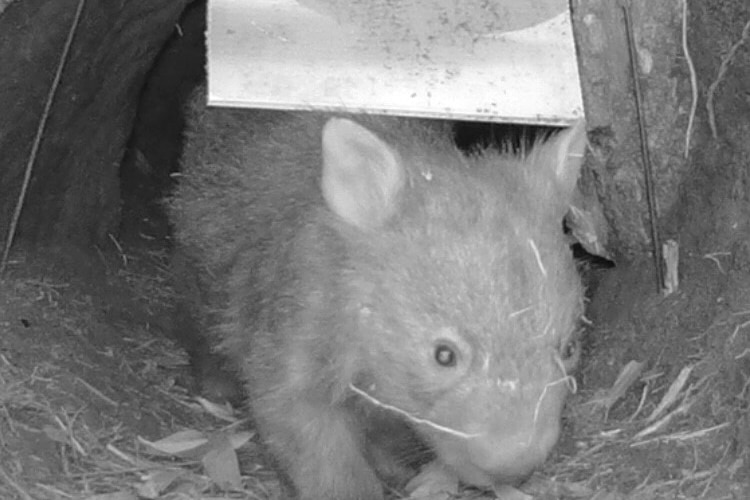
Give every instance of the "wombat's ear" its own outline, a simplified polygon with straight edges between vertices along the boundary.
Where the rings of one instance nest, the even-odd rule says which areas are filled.
[[[586,138],[586,121],[579,120],[570,127],[560,132],[554,140],[557,147],[557,156],[555,164],[555,174],[560,187],[567,193],[572,193],[576,186],[583,162],[583,158],[586,152],[586,145],[588,142]]]
[[[323,126],[322,141],[323,169],[321,187],[326,202],[332,211],[347,222],[362,229],[379,227],[394,213],[396,206],[396,199],[404,183],[405,175],[398,153],[368,129],[350,120],[341,118],[332,118]]]
[[[554,155],[553,160],[554,175],[557,181],[560,199],[566,203],[569,203],[575,191],[583,162],[587,144],[585,121],[581,119],[570,127],[564,130],[552,139]]]

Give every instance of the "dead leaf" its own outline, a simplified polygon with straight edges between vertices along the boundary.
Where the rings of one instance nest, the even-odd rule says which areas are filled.
[[[231,441],[228,437],[224,436],[223,439],[217,439],[212,442],[211,450],[206,453],[202,459],[203,466],[206,473],[216,485],[224,489],[241,489],[242,483],[238,460]]]
[[[229,436],[230,441],[233,449],[238,449],[245,445],[251,438],[255,435],[254,432],[244,431],[234,433]]]
[[[147,447],[149,452],[153,454],[165,456],[179,456],[206,444],[210,440],[202,433],[195,430],[185,430],[173,434],[167,437],[154,442],[149,441],[142,437],[138,436],[138,440]]]
[[[161,469],[147,473],[142,479],[142,483],[137,485],[136,488],[139,496],[148,499],[156,499],[168,488],[173,484],[175,480],[183,474],[182,470],[170,468],[171,469]]]
[[[652,412],[646,420],[646,424],[652,422],[661,416],[668,408],[672,406],[682,393],[682,389],[686,383],[695,365],[690,365],[683,368],[677,377],[670,386],[657,407]]]
[[[220,405],[212,402],[202,397],[199,396],[195,398],[204,410],[216,418],[231,423],[235,423],[239,420],[235,417],[234,410],[231,405],[227,403]]]
[[[645,366],[645,362],[638,362],[631,359],[623,368],[611,388],[604,394],[595,399],[591,402],[604,408],[605,412],[609,412],[610,408],[616,403],[639,378],[641,373]]]
[[[69,436],[67,432],[61,429],[56,428],[46,424],[43,428],[45,435],[54,441],[64,444],[70,444]]]
[[[498,500],[533,500],[533,497],[511,486],[507,485],[497,485],[493,490]]]

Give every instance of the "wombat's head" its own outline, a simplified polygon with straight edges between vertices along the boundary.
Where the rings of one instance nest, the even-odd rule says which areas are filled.
[[[346,245],[348,261],[342,279],[348,289],[355,325],[345,373],[350,390],[369,402],[403,417],[432,445],[440,460],[468,484],[483,485],[518,481],[543,462],[559,437],[561,408],[572,383],[569,373],[577,362],[578,350],[574,335],[582,301],[581,284],[560,226],[576,184],[586,141],[582,124],[561,133],[520,160],[491,150],[466,157],[433,133],[407,128],[376,127],[377,134],[353,121],[338,118],[328,121],[323,132],[323,194],[329,208],[336,216],[334,224]]]

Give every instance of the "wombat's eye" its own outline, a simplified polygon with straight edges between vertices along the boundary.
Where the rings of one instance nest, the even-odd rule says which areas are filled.
[[[457,361],[457,356],[455,350],[451,346],[444,344],[439,344],[435,347],[434,356],[435,361],[441,366],[444,367],[452,367],[456,365]]]

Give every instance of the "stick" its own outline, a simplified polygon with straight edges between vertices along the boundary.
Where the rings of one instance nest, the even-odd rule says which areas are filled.
[[[652,168],[649,151],[644,114],[642,93],[640,86],[634,35],[629,7],[624,4],[620,6],[623,10],[628,41],[628,45],[636,106],[636,112],[640,137],[640,141],[644,172],[644,176],[650,221],[651,239],[653,257],[656,273],[657,291],[661,292],[663,284],[662,251],[657,225],[657,217],[655,203],[655,195]]]

